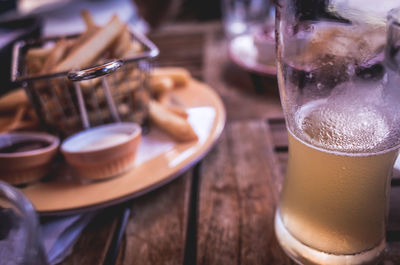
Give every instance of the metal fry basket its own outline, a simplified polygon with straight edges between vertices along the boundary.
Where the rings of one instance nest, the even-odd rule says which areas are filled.
[[[77,69],[72,71],[38,75],[28,75],[26,55],[29,49],[34,48],[50,46],[62,38],[58,37],[16,42],[13,52],[11,78],[13,82],[20,84],[25,90],[40,120],[49,131],[62,137],[66,137],[76,132],[90,127],[112,122],[125,121],[135,122],[141,125],[146,123],[148,116],[148,103],[150,96],[146,85],[149,72],[151,68],[151,59],[157,56],[159,52],[158,48],[146,37],[135,31],[131,31],[131,39],[141,45],[141,51],[130,58],[121,58],[98,65],[84,69]],[[78,34],[63,37],[67,39],[77,38]]]

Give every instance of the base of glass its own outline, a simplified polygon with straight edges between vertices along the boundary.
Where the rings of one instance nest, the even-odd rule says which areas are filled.
[[[275,231],[278,241],[285,252],[295,261],[299,264],[308,264],[343,265],[377,264],[381,259],[385,245],[385,240],[382,240],[379,245],[372,249],[359,253],[351,255],[336,255],[323,252],[314,249],[302,243],[292,236],[285,227],[282,221],[278,210],[275,216]]]

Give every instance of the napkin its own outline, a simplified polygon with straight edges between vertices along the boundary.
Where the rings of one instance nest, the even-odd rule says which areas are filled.
[[[50,265],[58,264],[72,253],[73,247],[82,232],[92,219],[96,217],[96,211],[87,213],[62,217],[53,217],[42,220],[41,227],[41,234],[45,251]],[[164,133],[156,129],[143,136],[139,146],[137,156],[135,160],[135,167],[153,158],[174,148],[177,143]],[[198,136],[197,144],[200,145],[206,141],[212,129],[215,118],[215,109],[211,107],[206,106],[202,107],[188,108],[188,120],[191,125]],[[195,148],[191,147],[169,161],[170,165],[174,166],[178,164],[195,152]]]
[[[52,218],[43,222],[41,225],[41,230],[42,240],[45,252],[47,255],[47,259],[50,265],[56,264],[60,262],[65,259],[68,255],[72,253],[73,247],[79,237],[80,234],[95,215],[95,213],[87,213],[83,214],[64,217]]]

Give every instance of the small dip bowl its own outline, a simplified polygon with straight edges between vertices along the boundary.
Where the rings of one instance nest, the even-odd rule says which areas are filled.
[[[18,185],[31,183],[40,179],[48,174],[53,159],[57,154],[59,143],[59,139],[52,135],[44,133],[24,132],[14,132],[10,133],[0,134],[0,179],[5,181],[13,185]]]
[[[79,174],[80,176],[92,179],[103,179],[115,176],[123,172],[132,166],[141,137],[141,128],[138,124],[132,123],[113,123],[92,128],[78,133],[66,139],[61,146],[61,150],[68,164],[72,166]]]

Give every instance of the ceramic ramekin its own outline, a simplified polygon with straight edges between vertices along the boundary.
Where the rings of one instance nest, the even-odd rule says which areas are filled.
[[[44,133],[28,132],[13,132],[11,133],[5,133],[0,135],[0,148],[28,141],[38,141],[47,143],[46,146],[28,151],[24,151],[9,153],[0,153],[0,179],[14,185],[18,185],[30,183],[38,180],[48,174],[53,159],[57,153],[59,144],[59,139],[52,135]]]
[[[72,166],[77,171],[80,176],[92,179],[103,179],[115,176],[123,172],[132,166],[141,137],[141,128],[138,124],[132,123],[113,123],[92,128],[76,134],[66,139],[61,146],[61,150],[68,164]]]

